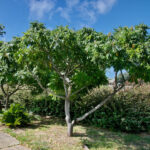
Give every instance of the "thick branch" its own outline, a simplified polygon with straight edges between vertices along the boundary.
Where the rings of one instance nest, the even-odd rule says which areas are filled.
[[[95,111],[101,107],[107,102],[119,91],[124,87],[124,83],[123,85],[118,88],[119,89],[113,90],[115,91],[104,100],[95,107],[88,112],[86,113],[82,116],[73,121],[72,120],[72,124],[74,124],[74,122],[78,122],[83,120],[91,114],[95,112]]]
[[[116,89],[118,85],[116,84],[118,83],[117,78],[118,71],[116,71],[115,74],[115,82],[114,91]]]
[[[124,76],[122,72],[122,69],[121,72],[120,70],[123,81],[124,83],[126,81]]]
[[[4,95],[6,96],[7,95],[5,91],[2,83],[1,84],[1,89]]]

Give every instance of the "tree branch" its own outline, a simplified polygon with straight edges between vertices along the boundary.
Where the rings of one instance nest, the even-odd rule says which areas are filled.
[[[10,91],[9,96],[13,95],[15,93],[19,90],[20,85],[17,85],[16,89],[14,89],[11,93]]]
[[[87,87],[88,86],[85,86],[76,91],[71,94],[71,96],[72,96],[78,93]]]
[[[6,96],[7,95],[4,88],[2,82],[1,85],[1,89],[4,95]]]
[[[121,86],[117,89],[104,100],[95,107],[88,112],[86,113],[82,116],[72,121],[72,125],[73,124],[76,122],[82,121],[83,120],[88,116],[93,113],[98,109],[101,107],[107,102],[119,91],[124,87],[124,84],[121,85],[123,86]]]
[[[54,92],[49,89],[45,88],[41,83],[39,79],[36,75],[32,74],[32,75],[37,82],[40,87],[43,91],[46,91],[47,95],[49,93],[59,98],[65,99],[65,96],[61,96],[54,93]]]
[[[118,71],[116,71],[115,74],[115,81],[114,90],[117,89],[118,85],[116,84],[118,83],[117,78]]]
[[[120,70],[123,81],[124,83],[126,81],[124,76],[122,72],[122,69],[121,72]]]

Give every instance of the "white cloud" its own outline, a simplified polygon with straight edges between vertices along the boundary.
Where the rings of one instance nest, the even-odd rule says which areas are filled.
[[[41,19],[44,15],[49,13],[49,14],[53,13],[51,12],[55,5],[54,0],[30,0],[29,3],[30,10],[30,14],[31,18],[33,16],[37,18],[37,19]]]
[[[67,8],[58,7],[60,8],[57,9],[57,12],[59,12],[61,17],[62,17],[68,21],[70,22],[70,15],[71,9]]]
[[[82,2],[82,5],[81,3],[78,9],[79,13],[82,18],[82,19],[87,20],[90,22],[92,21],[94,23],[96,20],[96,12],[92,7],[91,9],[92,4],[91,6],[92,2],[87,1],[83,1],[85,2]]]
[[[96,0],[90,1],[88,0],[84,0],[80,5],[78,9],[80,13],[80,16],[85,20],[89,20],[87,21],[93,24],[96,22],[98,15],[108,13],[106,12],[110,11],[113,6],[117,0]]]
[[[54,14],[58,13],[60,16],[69,22],[70,22],[74,19],[72,18],[77,18],[80,20],[85,21],[91,24],[94,24],[96,21],[99,15],[105,14],[106,13],[110,11],[116,2],[118,0],[62,0],[65,2],[65,6],[59,5],[57,7],[56,3],[59,0],[29,0],[30,11],[30,15],[36,17],[38,18],[36,19],[40,19],[45,16],[45,14],[49,15],[49,17],[50,19],[53,15]]]
[[[71,8],[77,5],[80,1],[81,0],[65,0],[66,2],[67,7],[70,8]]]
[[[61,17],[65,18],[69,23],[71,20],[71,13],[72,13],[74,8],[79,4],[80,0],[65,0],[66,4],[66,7],[62,8],[64,7],[59,7],[57,10],[57,12],[59,12]]]
[[[100,14],[103,14],[109,11],[110,11],[110,10],[113,6],[115,4],[116,0],[97,0],[94,4],[94,6],[98,11]]]

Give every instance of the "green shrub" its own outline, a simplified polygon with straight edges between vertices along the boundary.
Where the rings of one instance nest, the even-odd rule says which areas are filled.
[[[63,118],[65,114],[64,113],[64,100],[55,100],[51,97],[42,97],[44,96],[40,97],[37,99],[33,100],[30,104],[29,108],[28,109],[35,114],[44,115],[54,116]]]
[[[93,124],[97,126],[105,128],[109,128],[113,130],[118,130],[128,132],[135,132],[133,133],[139,132],[146,131],[150,130],[150,95],[148,90],[145,89],[149,89],[149,86],[145,85],[141,88],[141,87],[134,89],[130,89],[123,91],[120,92],[114,96],[110,102],[106,104],[98,110],[92,115],[88,117],[85,121],[89,124]],[[89,103],[95,106],[97,104],[105,98],[109,94],[111,90],[108,88],[107,89],[103,87],[104,88],[96,88],[92,90],[85,96],[82,99],[82,103],[87,100],[86,105]],[[84,109],[84,107],[82,107],[82,112]]]
[[[4,113],[2,119],[2,123],[6,124],[8,126],[14,127],[19,126],[23,126],[27,125],[30,121],[28,113],[25,112],[25,108],[22,106],[20,105],[22,104],[11,104],[10,108],[6,111]]]

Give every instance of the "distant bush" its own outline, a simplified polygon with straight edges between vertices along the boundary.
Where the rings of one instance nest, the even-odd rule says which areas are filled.
[[[6,111],[4,113],[2,119],[2,123],[6,124],[8,126],[14,127],[19,126],[23,126],[27,125],[30,121],[30,119],[28,113],[26,112],[24,107],[22,106],[20,105],[22,104],[11,104],[10,108]]]

